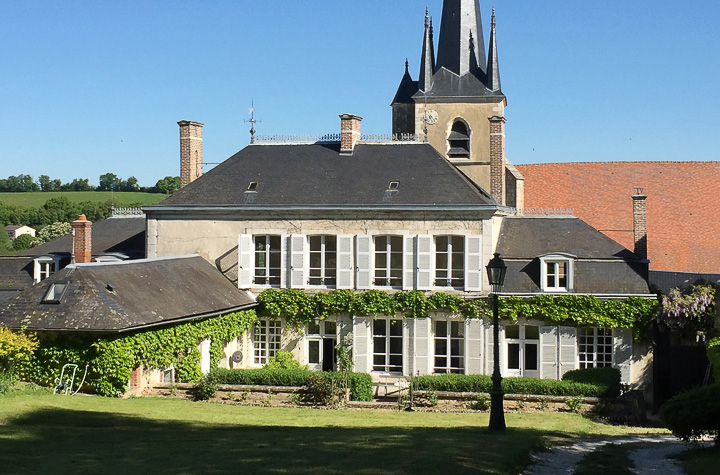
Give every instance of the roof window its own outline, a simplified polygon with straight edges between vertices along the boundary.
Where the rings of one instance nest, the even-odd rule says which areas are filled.
[[[397,181],[391,181],[388,186],[388,191],[397,191],[399,187],[399,182]]]
[[[250,182],[248,187],[247,190],[247,191],[251,192],[255,192],[257,189],[258,182]]]
[[[52,283],[42,299],[42,303],[47,304],[59,304],[68,286],[68,283]]]

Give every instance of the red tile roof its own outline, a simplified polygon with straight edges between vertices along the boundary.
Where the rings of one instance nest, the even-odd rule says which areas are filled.
[[[612,162],[516,165],[525,178],[525,208],[571,208],[574,214],[630,250],[634,248],[632,208],[632,196],[637,188],[642,188],[647,198],[648,255],[651,270],[682,271],[704,273],[720,273],[720,161],[704,162]]]

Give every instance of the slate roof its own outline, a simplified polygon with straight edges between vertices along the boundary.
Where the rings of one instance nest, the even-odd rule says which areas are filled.
[[[0,304],[0,323],[12,328],[26,326],[29,330],[122,332],[175,323],[191,319],[203,318],[255,305],[255,299],[248,293],[237,289],[210,264],[198,255],[180,257],[126,261],[118,263],[96,263],[72,265]],[[41,303],[48,289],[54,283],[69,283],[68,287],[58,304]]]
[[[250,145],[157,205],[147,206],[145,210],[161,209],[171,205],[214,206],[232,205],[239,206],[374,206],[391,208],[395,206],[442,205],[495,206],[493,199],[468,179],[427,143],[357,144],[351,156],[339,155],[339,143],[300,145]],[[388,191],[391,181],[400,182],[397,191]],[[257,182],[257,192],[247,192],[250,182]]]
[[[720,202],[717,197],[720,186],[720,161],[694,162],[616,162],[515,165],[525,177],[525,208],[571,208],[577,216],[629,249],[634,248],[632,205],[631,196],[639,186],[647,197],[648,256],[651,270],[720,273]]]
[[[0,302],[1,302],[12,296],[16,295],[18,292],[34,283],[33,274],[33,259],[28,257],[4,256],[0,256]]]
[[[648,294],[647,269],[637,256],[633,253],[577,218],[507,217],[503,221],[496,250],[506,261],[508,268],[503,291],[521,293],[535,293],[540,291],[540,262],[539,257],[550,254],[569,254],[574,256],[574,286],[572,290],[577,293],[604,294]]]
[[[144,216],[135,217],[109,218],[92,224],[92,257],[115,253],[123,254],[132,259],[145,257],[145,235],[146,221]],[[20,256],[37,256],[50,254],[72,253],[72,236],[69,234],[16,254]]]

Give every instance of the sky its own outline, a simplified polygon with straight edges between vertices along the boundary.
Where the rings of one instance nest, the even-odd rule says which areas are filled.
[[[366,0],[353,2],[333,0],[94,1],[0,0],[0,178],[21,174],[62,179],[87,178],[96,185],[101,174],[111,172],[124,179],[134,175],[144,187],[164,177],[179,175],[179,120],[203,121],[204,161],[210,164],[223,161],[249,144],[248,110],[254,98],[258,135],[339,133],[339,114],[350,113],[363,116],[362,133],[385,134],[391,133],[391,103],[408,59],[414,80],[418,75],[426,4],[435,20],[435,39],[439,36],[442,0]],[[720,29],[720,3],[715,0],[672,1],[668,0],[495,0],[501,81],[507,99],[507,159],[516,164],[577,161],[720,160]],[[480,0],[487,45],[492,2]]]

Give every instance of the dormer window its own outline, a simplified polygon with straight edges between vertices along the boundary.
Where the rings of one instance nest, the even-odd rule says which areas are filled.
[[[250,182],[247,189],[248,192],[256,192],[257,190],[258,183],[256,182]]]
[[[48,290],[44,296],[42,300],[42,304],[59,304],[68,286],[68,283],[58,283],[60,282],[51,284]]]
[[[60,259],[55,256],[49,255],[47,256],[42,256],[34,259],[33,272],[33,277],[36,284],[49,277],[59,270]]]
[[[541,290],[544,292],[568,292],[572,290],[573,286],[573,268],[574,256],[563,254],[555,254],[540,257],[541,265]]]
[[[456,120],[452,126],[450,134],[448,138],[448,158],[470,158],[470,133],[466,124],[461,120]]]
[[[397,191],[399,187],[399,182],[397,181],[391,181],[388,186],[388,191]]]

